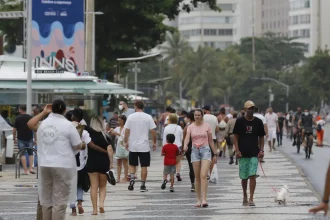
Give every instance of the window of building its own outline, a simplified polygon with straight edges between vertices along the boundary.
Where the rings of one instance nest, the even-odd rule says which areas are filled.
[[[308,53],[309,51],[310,44],[309,46],[309,44],[305,44],[304,47],[304,52]]]
[[[309,24],[310,22],[310,14],[306,14],[304,15],[300,15],[300,24]]]
[[[188,38],[192,36],[200,36],[201,34],[201,29],[194,29],[190,30],[187,30],[181,31],[181,34],[186,38]]]
[[[291,25],[295,25],[299,24],[299,16],[298,15],[296,16],[292,16],[290,17],[291,23]]]
[[[290,9],[293,10],[298,10],[306,8],[310,8],[310,0],[294,0],[290,2]]]
[[[219,4],[218,7],[220,7],[222,11],[233,11],[234,9],[234,4]]]
[[[262,25],[262,30],[264,30],[265,26],[263,22]]]
[[[310,38],[310,29],[301,29],[300,32],[300,38]]]
[[[232,36],[233,34],[233,30],[231,29],[218,29],[218,35],[221,36]]]
[[[217,34],[217,30],[215,29],[204,29],[204,35],[209,36],[216,36]]]
[[[276,28],[276,22],[274,22],[274,28]]]

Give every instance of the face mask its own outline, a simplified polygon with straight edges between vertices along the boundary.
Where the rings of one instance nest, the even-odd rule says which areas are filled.
[[[246,110],[246,113],[248,117],[253,117],[253,115],[254,111],[252,110]]]
[[[309,112],[304,112],[305,116],[308,116]]]
[[[118,107],[120,111],[123,110],[123,105],[119,105],[119,107]]]

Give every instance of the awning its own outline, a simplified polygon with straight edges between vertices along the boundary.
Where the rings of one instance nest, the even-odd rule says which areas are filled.
[[[35,90],[73,90],[76,91],[74,92],[81,91],[80,93],[85,93],[90,91],[91,90],[105,90],[109,92],[111,90],[121,88],[117,86],[112,86],[105,83],[99,83],[91,81],[32,81],[32,89]],[[27,85],[26,81],[18,81],[14,80],[12,81],[0,81],[0,89],[26,89]]]
[[[106,94],[123,95],[130,95],[139,94],[143,94],[143,92],[129,89],[123,88],[115,88],[110,90],[90,90],[90,93],[95,94]]]

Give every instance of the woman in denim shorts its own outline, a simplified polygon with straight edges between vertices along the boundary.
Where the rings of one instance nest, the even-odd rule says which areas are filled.
[[[187,134],[185,138],[184,145],[184,151],[187,151],[190,138],[192,139],[192,143],[191,162],[192,162],[195,176],[195,185],[197,196],[197,200],[196,207],[208,207],[208,204],[206,200],[207,188],[208,185],[207,176],[211,163],[211,159],[215,163],[217,162],[217,158],[216,151],[212,137],[212,133],[209,124],[203,122],[203,113],[201,109],[195,109],[194,116],[195,122],[190,125],[187,130]],[[211,148],[214,153],[214,157],[212,159],[211,152]]]

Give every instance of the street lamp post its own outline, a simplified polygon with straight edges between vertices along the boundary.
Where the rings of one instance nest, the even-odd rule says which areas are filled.
[[[266,77],[251,77],[251,79],[256,80],[272,81],[280,85],[281,85],[286,88],[286,112],[290,111],[289,110],[289,96],[290,86],[275,79]]]
[[[29,0],[27,16],[27,112],[28,114],[32,114],[32,0]]]
[[[86,14],[91,14],[92,16],[92,24],[93,22],[92,27],[92,71],[94,75],[95,73],[95,68],[96,70],[95,66],[96,58],[95,51],[96,45],[95,47],[96,43],[95,45],[96,37],[95,38],[96,29],[96,21],[95,16],[98,15],[102,15],[105,13],[101,12],[86,12]]]

